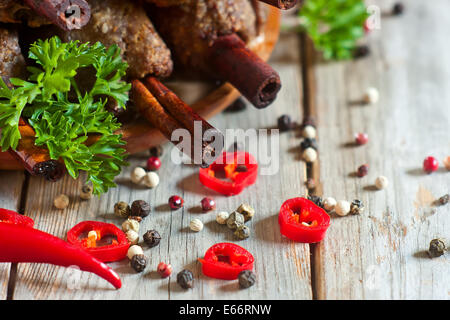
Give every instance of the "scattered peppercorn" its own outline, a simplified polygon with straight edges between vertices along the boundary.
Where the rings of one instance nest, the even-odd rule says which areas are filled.
[[[303,160],[308,163],[312,163],[316,161],[317,159],[317,152],[315,149],[311,148],[308,148],[303,151],[302,156]]]
[[[148,216],[149,215],[151,211],[151,207],[146,201],[142,200],[137,200],[133,202],[131,206],[131,215],[135,216],[139,216],[144,218]]]
[[[193,287],[194,281],[194,276],[192,272],[188,270],[185,269],[183,270],[177,274],[177,283],[184,289],[189,289]]]
[[[144,169],[140,167],[137,167],[133,169],[133,170],[130,177],[131,181],[136,184],[142,184],[143,180],[144,176],[145,178],[146,173],[145,169]]]
[[[445,243],[443,239],[433,239],[430,243],[428,253],[431,258],[433,258],[441,256],[445,253],[446,249],[446,247]]]
[[[160,234],[155,230],[150,230],[146,232],[143,237],[145,243],[151,248],[158,246],[160,244],[161,238]]]
[[[54,199],[54,205],[57,209],[62,210],[68,207],[69,203],[69,199],[66,195],[62,194],[58,196]]]
[[[202,231],[204,226],[202,221],[198,219],[193,219],[190,223],[190,225],[189,226],[192,231],[197,232],[198,232]]]
[[[370,54],[370,50],[369,46],[365,45],[361,45],[356,47],[353,53],[353,57],[356,59],[363,58],[369,55]]]
[[[149,172],[143,177],[142,184],[149,188],[154,188],[159,185],[160,179],[157,173],[152,171],[153,172]]]
[[[245,101],[241,98],[239,98],[224,110],[226,111],[224,112],[237,112],[245,110],[247,105],[246,105]]]
[[[161,157],[163,154],[163,148],[160,146],[155,146],[157,147],[153,147],[149,149],[149,152],[150,156],[155,157]]]
[[[238,278],[239,284],[241,288],[249,288],[255,284],[256,280],[256,276],[252,271],[248,270],[243,270],[245,271],[240,272]]]
[[[238,240],[244,240],[250,237],[250,230],[247,226],[243,225],[239,225],[235,231],[234,234]]]
[[[315,127],[314,127],[310,125],[305,125],[302,131],[302,136],[305,138],[313,139],[316,138],[316,131]]]
[[[148,261],[148,260],[144,254],[137,254],[133,256],[131,260],[131,267],[138,273],[140,273],[144,271],[147,265]]]
[[[126,233],[127,240],[129,241],[131,245],[135,245],[138,244],[139,240],[139,235],[136,231],[132,230],[128,230]]]
[[[120,201],[114,205],[114,211],[115,215],[120,217],[127,218],[131,213],[131,209],[127,202]]]
[[[184,203],[184,200],[180,196],[174,195],[170,197],[168,201],[169,207],[173,210],[177,210],[183,207]]]
[[[163,262],[159,263],[159,264],[157,268],[157,272],[159,273],[162,278],[166,278],[170,276],[172,273],[172,266]]]
[[[438,199],[438,203],[441,205],[444,205],[448,203],[450,199],[450,195],[448,194],[447,194],[443,196]]]
[[[122,223],[122,231],[127,232],[130,230],[132,230],[136,232],[139,232],[139,228],[140,228],[139,222],[133,219],[128,219]]]
[[[443,163],[446,169],[449,170],[450,170],[450,156],[447,156],[443,161]]]
[[[216,208],[216,204],[214,200],[214,199],[206,197],[201,200],[201,206],[203,211],[205,212],[213,210]]]
[[[376,188],[380,190],[383,189],[387,188],[389,182],[387,178],[383,176],[380,176],[376,178],[375,183]]]
[[[438,170],[439,166],[438,160],[435,158],[431,156],[430,156],[426,158],[425,159],[423,163],[423,170],[427,173],[429,174],[433,172]]]
[[[359,177],[363,177],[367,175],[368,174],[369,166],[370,165],[364,164],[360,166],[357,171],[357,176]]]
[[[340,216],[345,216],[349,214],[351,206],[349,202],[344,200],[339,200],[335,206],[335,212]]]
[[[83,185],[81,189],[80,196],[80,198],[84,200],[88,200],[92,198],[93,192],[93,187],[89,185]]]
[[[323,200],[322,198],[318,196],[311,195],[306,198],[311,201],[318,206],[322,208],[323,208]]]
[[[147,161],[147,170],[152,171],[158,171],[162,164],[160,159],[157,157],[150,157]]]
[[[129,259],[130,261],[136,255],[143,255],[143,249],[138,245],[133,245],[128,249],[127,256]]]
[[[218,223],[223,225],[227,223],[227,219],[228,219],[230,214],[227,212],[221,211],[223,212],[219,212],[216,216],[216,220]]]
[[[364,210],[364,205],[362,202],[362,201],[355,199],[357,200],[353,200],[350,207],[350,213],[354,215],[358,215],[362,213]]]
[[[237,229],[237,228],[245,223],[245,219],[243,215],[236,211],[232,212],[227,220],[227,224],[228,228],[233,229]]]
[[[282,132],[288,131],[292,129],[292,121],[290,116],[288,115],[283,115],[279,117],[277,121],[278,125],[278,129]]]
[[[309,148],[314,148],[312,149],[318,150],[318,145],[316,139],[312,138],[314,139],[309,138],[304,138],[300,144],[300,148],[303,150],[305,150]]]
[[[236,211],[243,215],[244,217],[245,222],[246,222],[252,219],[255,213],[255,209],[251,206],[248,204],[244,203],[240,205]]]
[[[375,88],[371,87],[367,89],[364,95],[363,100],[366,104],[376,104],[379,100],[379,91]]]
[[[316,188],[316,183],[314,179],[312,178],[308,178],[305,184],[307,188],[307,189],[312,190]]]
[[[330,212],[334,210],[337,203],[335,199],[331,197],[330,197],[323,199],[323,208],[328,212]]]
[[[395,15],[399,15],[403,14],[404,10],[404,5],[402,4],[404,3],[398,2],[396,3],[395,3],[392,9],[392,14]]]
[[[365,133],[358,133],[356,134],[355,135],[355,143],[358,145],[364,145],[368,143],[369,139],[368,135]]]

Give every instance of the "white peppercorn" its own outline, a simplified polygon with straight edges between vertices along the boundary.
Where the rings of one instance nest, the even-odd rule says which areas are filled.
[[[303,128],[302,132],[302,136],[305,138],[313,139],[316,138],[316,130],[313,126],[309,125],[307,125]]]
[[[128,219],[122,223],[122,230],[125,232],[127,232],[131,230],[137,232],[139,232],[140,225],[138,221],[133,219]]]
[[[143,250],[140,246],[136,245],[133,245],[128,249],[127,256],[130,260],[132,259],[134,255],[143,254]]]
[[[190,223],[190,229],[195,232],[199,232],[203,230],[203,222],[198,219],[193,219]]]
[[[341,200],[337,202],[335,206],[335,212],[340,216],[345,216],[349,214],[351,209],[350,207],[351,207],[349,202],[344,200]]]
[[[384,189],[388,186],[389,182],[387,178],[384,176],[380,176],[376,178],[375,183],[376,188],[380,190],[383,189]]]
[[[323,200],[323,205],[324,209],[328,212],[330,212],[334,210],[337,203],[335,199],[331,197],[328,197]]]
[[[371,87],[367,89],[364,95],[363,99],[366,104],[374,104],[378,102],[379,98],[379,93],[377,89],[372,87]]]
[[[132,182],[136,184],[141,184],[145,175],[146,175],[146,170],[141,167],[136,167],[132,172],[130,177]]]
[[[58,196],[54,199],[54,206],[58,209],[62,210],[68,207],[69,203],[69,199],[66,195],[62,194]]]
[[[223,212],[219,212],[216,216],[216,220],[218,223],[223,225],[227,223],[227,219],[229,218],[229,213],[227,212],[221,211]]]
[[[130,230],[126,232],[126,236],[128,240],[131,244],[132,245],[136,245],[139,241],[139,235],[136,231],[132,230]]]
[[[154,188],[159,184],[160,180],[158,174],[155,172],[148,172],[143,178],[143,185],[144,185],[149,188]]]
[[[303,152],[302,156],[303,160],[309,163],[315,162],[317,158],[317,151],[311,147],[310,148],[306,148]]]
[[[255,209],[248,204],[244,203],[239,206],[239,207],[236,211],[240,213],[244,216],[245,222],[251,220],[255,213]]]
[[[80,194],[80,198],[84,200],[88,200],[92,198],[93,193],[93,189],[92,186],[88,185],[84,185],[81,187]]]

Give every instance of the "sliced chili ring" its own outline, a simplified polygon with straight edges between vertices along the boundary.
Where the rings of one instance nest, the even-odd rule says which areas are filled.
[[[281,207],[278,220],[279,222],[281,234],[294,241],[305,243],[311,243],[320,242],[325,236],[326,231],[330,224],[330,216],[321,208],[308,199],[299,197],[285,201]]]
[[[243,190],[256,182],[258,171],[258,165],[255,158],[249,153],[242,151],[238,151],[234,152],[226,152],[207,168],[201,168],[199,174],[200,182],[207,187],[222,194],[229,196],[236,195],[242,192]],[[228,181],[217,178],[215,173],[219,171],[223,171]],[[245,166],[245,170],[239,170],[240,166]]]
[[[32,228],[34,225],[34,220],[26,216],[20,214],[11,210],[5,209],[0,208],[0,222],[13,224],[26,226]]]
[[[67,232],[67,241],[72,244],[86,251],[99,260],[103,262],[112,262],[121,260],[125,258],[130,244],[124,232],[114,225],[109,223],[93,221],[85,221],[79,223]],[[108,244],[97,246],[97,242],[108,237]],[[94,231],[97,236],[95,239],[90,238],[87,236],[90,231]]]
[[[233,243],[218,243],[209,248],[206,252],[204,258],[199,260],[202,264],[202,270],[203,274],[209,277],[226,280],[233,280],[238,278],[239,273],[245,270],[253,270],[254,258],[250,252],[243,248]]]

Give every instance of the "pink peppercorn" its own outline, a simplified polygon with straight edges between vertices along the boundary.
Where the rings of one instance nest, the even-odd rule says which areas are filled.
[[[361,165],[358,169],[357,172],[357,176],[359,177],[363,177],[367,175],[368,174],[369,166],[367,164],[363,164],[365,165]]]
[[[202,211],[203,210],[205,212],[212,210],[214,210],[216,208],[216,204],[214,200],[210,198],[206,197],[201,200]]]
[[[157,272],[159,273],[162,278],[166,278],[170,276],[172,272],[172,266],[163,262],[160,262],[157,268]]]
[[[357,133],[355,136],[355,140],[356,144],[361,145],[363,145],[367,143],[369,139],[368,135],[365,133]]]
[[[423,163],[423,170],[427,173],[431,173],[437,170],[438,170],[439,164],[437,159],[431,156],[430,156],[426,158],[425,159]]]
[[[147,162],[147,170],[152,171],[157,171],[161,166],[161,160],[157,157],[150,157]]]
[[[184,203],[184,199],[179,196],[175,195],[169,198],[168,203],[171,209],[173,210],[177,210],[183,207]]]

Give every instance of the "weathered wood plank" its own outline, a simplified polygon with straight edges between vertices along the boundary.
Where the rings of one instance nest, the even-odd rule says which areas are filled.
[[[203,187],[197,177],[198,169],[187,165],[176,165],[171,162],[170,155],[172,147],[167,145],[163,160],[163,166],[160,170],[161,184],[154,190],[139,189],[131,185],[127,177],[134,166],[144,164],[145,157],[131,159],[132,165],[118,178],[119,186],[100,199],[93,199],[87,202],[78,201],[77,194],[82,182],[67,178],[57,184],[50,184],[38,179],[31,179],[27,204],[27,211],[36,221],[38,228],[64,238],[68,229],[80,221],[91,219],[112,222],[118,225],[123,221],[112,216],[113,204],[120,200],[131,202],[138,199],[145,199],[153,205],[154,211],[141,225],[141,237],[146,230],[155,229],[161,233],[163,239],[158,247],[151,249],[144,247],[145,252],[149,257],[149,266],[143,274],[135,274],[126,261],[111,264],[121,275],[124,287],[116,292],[104,281],[84,272],[79,279],[71,270],[45,265],[20,265],[14,298],[21,299],[312,299],[309,256],[309,246],[291,243],[280,236],[277,220],[278,211],[284,199],[304,194],[304,164],[298,160],[296,152],[299,141],[294,132],[279,136],[280,149],[279,154],[272,154],[273,160],[280,161],[278,174],[271,176],[259,176],[257,184],[235,197],[223,197]],[[214,243],[226,241],[236,242],[231,231],[215,222],[215,213],[202,214],[199,210],[200,200],[207,195],[214,197],[217,203],[217,211],[233,211],[244,201],[251,203],[257,211],[257,216],[248,224],[252,230],[252,238],[237,243],[252,252],[256,259],[255,270],[258,276],[258,283],[250,290],[240,290],[236,281],[225,282],[207,278],[201,274],[201,266],[197,260]],[[301,82],[298,52],[299,43],[295,34],[282,38],[283,46],[274,54],[273,65],[280,72],[284,85],[276,104],[265,110],[259,110],[249,107],[247,111],[237,114],[222,114],[211,122],[221,130],[228,128],[257,129],[273,128],[278,116],[285,113],[291,114],[294,120],[301,121]],[[176,283],[175,273],[184,268],[192,270],[196,277],[195,289],[183,291]],[[71,206],[64,211],[55,210],[52,205],[52,199],[61,192],[71,197]],[[175,274],[169,279],[160,279],[155,270],[160,261],[171,262]],[[182,210],[170,212],[166,203],[168,198],[174,194],[182,195],[186,204]],[[204,231],[196,234],[189,230],[189,222],[194,218],[200,218],[205,224]],[[268,137],[272,143],[277,141],[278,136],[274,134]]]
[[[440,53],[449,51],[448,33],[450,22],[445,16],[450,8],[448,0],[437,0],[432,3],[416,0],[407,2],[405,15],[398,18],[383,18],[381,28],[369,35],[372,57],[355,62],[322,64],[317,67],[317,97],[319,119],[320,169],[324,195],[346,200],[361,199],[366,205],[365,213],[360,216],[334,217],[326,238],[315,250],[316,281],[319,299],[450,299],[449,255],[431,260],[425,254],[431,239],[438,237],[449,237],[450,223],[449,207],[434,207],[431,202],[449,191],[449,173],[444,168],[431,175],[424,174],[421,168],[423,159],[430,154],[435,156],[441,161],[447,154],[449,145],[450,57]],[[349,103],[359,100],[368,86],[378,87],[381,101],[373,107]],[[371,138],[369,144],[361,147],[350,146],[355,132],[367,132]],[[374,191],[373,184],[378,174],[388,177],[390,184],[386,190]],[[361,179],[353,176],[357,167],[365,163],[370,165],[369,175]],[[389,9],[392,1],[375,1],[384,9]]]
[[[24,172],[12,172],[0,171],[0,208],[3,208],[16,211],[19,209],[19,205],[22,188],[24,180]],[[9,274],[11,265],[6,263],[0,263],[0,300],[3,300],[7,298],[8,283],[9,279]]]

